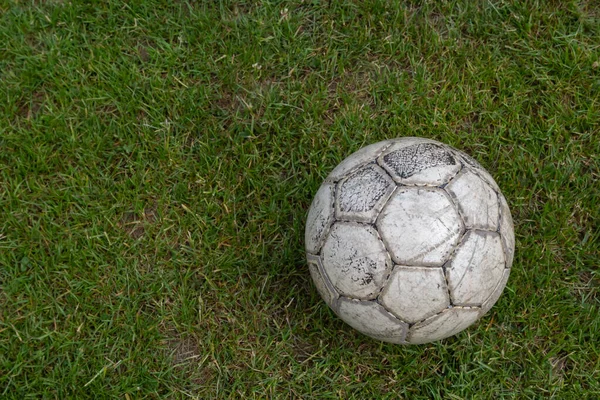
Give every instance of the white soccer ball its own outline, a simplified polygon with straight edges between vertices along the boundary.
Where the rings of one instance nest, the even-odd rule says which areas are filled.
[[[430,139],[407,137],[380,142],[361,149],[347,158],[331,172],[316,194],[308,214],[305,235],[307,260],[313,280],[321,296],[337,315],[352,327],[371,337],[392,343],[417,344],[435,341],[457,334],[472,324],[487,312],[499,298],[507,282],[514,255],[514,235],[512,218],[506,201],[495,181],[485,169],[469,156],[447,145]]]

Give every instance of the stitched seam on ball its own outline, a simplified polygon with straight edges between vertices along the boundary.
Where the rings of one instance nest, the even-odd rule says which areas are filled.
[[[483,232],[492,233],[498,233],[498,234],[500,233],[496,230],[487,229],[483,228],[467,228],[470,230]]]
[[[355,166],[351,168],[337,180],[333,180],[329,181],[337,186],[337,184],[348,177],[356,172],[360,169],[372,163],[378,166],[381,166],[377,162],[377,160],[382,153],[395,143],[391,143],[386,146],[384,146],[380,152],[376,154],[373,158],[366,162],[360,163]]]
[[[376,225],[379,218],[381,214],[397,191],[401,185],[394,182],[394,186],[395,185],[393,189],[386,200],[383,204],[381,208],[374,217],[373,221],[373,225],[378,232],[378,236],[380,234],[379,233],[377,225]],[[386,246],[386,250],[388,250],[387,248]],[[385,247],[385,242],[384,245]]]
[[[411,325],[411,327],[417,324],[419,324],[429,320],[431,320],[432,321],[424,325],[419,326],[419,328],[424,327],[428,325],[438,316],[446,312],[448,312],[448,310],[456,308],[457,309],[462,309],[466,310],[471,309],[481,309],[481,307],[479,306],[465,306],[459,305],[461,306],[453,306],[445,309],[435,314],[421,320]]]
[[[454,175],[448,179],[448,181],[442,184],[437,186],[438,188],[443,189],[451,182],[462,172],[464,168],[466,168],[463,162],[461,160],[460,163],[460,167]]]
[[[474,303],[470,304],[468,303],[464,303],[466,304],[461,304],[453,306],[453,308],[482,308],[483,303]]]
[[[354,174],[359,170],[375,162],[371,159],[370,161],[364,162],[357,165],[348,170],[347,172],[338,179],[334,181],[332,181],[336,186],[340,183],[345,180],[349,177]]]
[[[490,235],[498,234],[498,236],[501,243],[502,241],[501,236],[497,233],[498,232],[481,229],[475,228],[477,229],[469,229],[468,231],[474,233],[472,234],[477,234],[478,232],[482,232],[483,234]],[[473,303],[471,304],[467,303],[463,303],[454,305],[454,306],[459,307],[477,307],[482,308],[484,303],[488,300],[485,300],[481,303]],[[458,245],[455,247],[457,248],[460,246]],[[454,258],[454,254],[453,253],[452,258]],[[495,289],[493,289],[492,292],[493,293]],[[462,239],[461,237],[461,241],[462,243]],[[466,237],[466,232],[465,235]]]
[[[381,303],[378,298],[375,299],[371,301],[374,301],[383,308],[386,313],[392,318],[399,321],[401,324],[405,324],[407,326],[403,329],[403,333],[400,339],[403,343],[406,343],[406,337],[407,337],[410,326],[410,324],[402,319],[395,315]]]
[[[467,233],[471,231],[471,229],[465,229],[463,233],[459,237],[457,242],[445,263],[442,266],[448,294],[449,298],[449,305],[448,309],[454,307],[454,301],[452,293],[450,287],[448,277],[448,270],[447,265],[453,261],[456,254]]]
[[[386,168],[379,164],[376,158],[376,165],[378,165],[383,172],[388,176],[391,181],[395,185],[393,189],[380,209],[375,216],[374,221],[374,225],[375,224],[379,217],[381,213],[395,193],[398,189],[398,188],[406,185],[399,183],[395,181],[391,175],[386,169]]]
[[[344,300],[351,303],[361,303],[359,302],[368,303],[373,303],[377,304],[382,307],[389,316],[391,318],[398,321],[401,324],[403,333],[400,339],[406,345],[406,339],[410,327],[409,323],[399,318],[393,314],[391,312],[375,299],[371,299],[367,300],[354,298],[343,295],[340,294],[336,300],[338,303]],[[385,338],[385,335],[373,334],[375,335],[371,337]],[[361,333],[365,334],[364,332]]]
[[[451,291],[450,292],[450,288],[447,274],[446,263],[441,267],[442,269],[445,283],[446,287],[446,291],[448,296],[448,301],[449,305],[447,308],[454,306],[454,304]]]
[[[497,191],[488,183],[484,180],[483,180],[486,185],[495,193],[497,201],[496,200],[496,204],[498,209],[498,218],[497,229],[498,233],[500,229],[501,215],[502,213],[501,208],[501,204],[499,200],[499,191]]]
[[[334,301],[336,301],[341,295],[340,293],[333,284],[323,265],[323,263],[321,257],[322,256],[318,256],[317,269],[321,275],[322,279],[323,279],[326,286],[328,285],[329,286],[329,290],[331,290],[335,295]]]
[[[460,205],[457,198],[445,188],[448,186],[446,184],[442,189],[448,196],[450,200],[458,214],[463,224],[463,227],[466,231],[466,220]],[[464,175],[465,173],[466,167],[464,167],[453,177],[451,181],[448,182],[448,184],[453,180],[457,178],[460,175]],[[460,164],[464,166],[462,163]]]
[[[506,282],[503,275],[500,280],[496,285],[486,300],[482,303],[481,308],[484,309],[484,305],[488,310],[488,311],[494,306],[492,305],[488,308],[488,303],[497,293],[497,292],[500,288],[500,294],[498,294],[498,297],[494,303],[498,301],[500,298],[501,294],[505,287],[507,283],[509,276],[506,277]],[[507,272],[510,276],[510,269],[506,268],[503,272],[503,274]],[[504,281],[504,285],[502,285],[503,283]]]
[[[450,307],[445,309],[435,314],[416,322],[412,324],[410,324],[409,329],[409,335],[407,335],[407,338],[410,343],[410,338],[412,338],[412,334],[414,334],[414,330],[412,329],[415,325],[422,324],[426,321],[430,321],[429,322],[423,325],[418,326],[416,329],[422,328],[427,326],[431,324],[438,316],[442,314],[448,310],[452,308],[452,306]]]
[[[375,159],[375,163],[385,171],[392,180],[393,181],[397,184],[399,183],[396,180],[388,170],[389,167],[381,160],[379,159],[382,157],[386,150],[390,148],[390,147],[398,142],[396,142],[396,141],[392,143],[379,153]]]
[[[425,321],[429,321],[428,323],[421,325],[416,328],[417,329],[423,328],[431,324],[437,317],[445,312],[448,312],[449,308],[447,308],[427,318],[417,322],[414,324],[410,325],[409,330],[409,335],[407,335],[407,341],[410,343],[411,338],[415,331],[412,329],[415,325],[424,323]],[[457,306],[455,307],[450,307],[452,308],[463,309],[467,310],[468,309],[478,310],[477,309],[481,310],[481,307],[471,307]],[[479,312],[478,315],[479,317]]]
[[[389,272],[384,279],[380,289],[379,289],[376,297],[375,300],[387,310],[387,309],[384,304],[380,302],[380,297],[382,292],[385,288],[388,283],[389,280],[393,270],[394,270],[397,265],[392,261],[391,260],[392,266]]]
[[[375,161],[388,149],[395,144],[399,142],[398,141],[392,140],[392,142],[388,144],[389,145],[383,147],[381,151],[374,157]]]
[[[318,250],[316,255],[320,256],[324,245],[327,238],[332,228],[336,221],[335,208],[335,198],[337,191],[337,184],[331,184],[332,190],[331,188],[332,194],[332,200],[330,205],[331,219],[324,229],[320,239],[318,243]]]
[[[497,196],[499,210],[498,227],[497,232],[500,236],[500,240],[503,252],[504,260],[504,268],[507,269],[511,269],[508,265],[508,256],[509,254],[505,239],[501,232],[501,226],[503,214],[502,208],[503,209],[500,196],[501,196],[499,192],[496,192]]]
[[[496,195],[497,200],[496,204],[498,207],[498,211],[499,217],[501,212],[500,207],[500,202],[498,201],[499,191],[494,188],[498,185],[492,185],[483,175],[479,173],[479,168],[470,165],[466,165],[461,161],[463,168],[477,177]],[[500,228],[500,224],[498,221],[497,228],[498,229]],[[460,203],[459,206],[460,209]],[[489,230],[492,231],[494,230]]]
[[[484,171],[488,173],[492,179],[491,175],[479,161],[460,150],[454,149],[454,152],[458,154],[463,161],[473,160],[476,163],[466,162],[470,165],[468,166],[471,171],[479,177],[492,188],[492,190],[496,191],[495,187],[498,187],[497,181],[496,183],[495,180],[493,185],[482,173],[481,175],[480,171]]]
[[[434,314],[428,317],[414,323],[411,327],[416,325],[418,324],[422,324],[424,325],[419,326],[418,328],[424,327],[428,325],[433,321],[440,315],[442,314],[452,307],[449,307]],[[429,321],[429,322],[425,324],[422,323]]]
[[[463,207],[458,196],[454,194],[449,190],[445,187],[444,189],[449,195],[453,201],[457,205],[457,209],[466,227],[469,222],[473,229],[488,230],[486,231],[495,232],[498,227],[498,223],[496,229],[490,229],[483,227],[478,227],[482,223],[477,221],[477,217],[470,219],[467,216],[466,210]],[[493,189],[486,181],[482,180],[479,175],[475,174],[474,169],[465,165],[464,171],[461,175],[471,174],[477,178],[481,180],[481,182],[485,187],[493,192],[496,197],[497,202],[496,200],[495,204],[498,215],[500,212],[500,206],[498,202],[498,192]],[[487,217],[486,221],[489,221],[489,217]],[[490,208],[488,206],[488,214]],[[487,226],[487,222],[485,223]]]
[[[500,196],[498,192],[496,192],[496,195],[498,207],[498,218],[497,229],[496,231],[502,236],[500,232],[502,219],[503,211],[502,213],[501,201]]]
[[[446,190],[442,189],[445,194],[457,213],[461,221],[462,225],[462,232],[457,239],[457,242],[445,263],[441,266],[443,266],[449,261],[453,258],[461,242],[466,234],[469,230],[466,225],[465,218],[461,211],[459,206],[453,196]]]
[[[373,292],[373,294],[377,293],[376,294],[375,298],[369,300],[371,301],[375,301],[383,307],[386,311],[390,312],[383,304],[379,302],[379,297],[381,293],[385,287],[390,276],[392,272],[396,265],[391,258],[390,253],[384,242],[381,237],[376,225],[373,223],[362,222],[356,221],[349,221],[357,224],[367,226],[371,228],[375,231],[377,239],[383,247],[385,251],[386,263],[386,269],[387,265],[391,265],[388,273],[384,279],[382,283],[380,288]]]
[[[377,234],[378,239],[385,250],[387,258],[391,266],[387,275],[384,279],[375,299],[385,310],[391,313],[385,306],[384,304],[379,301],[382,292],[386,286],[394,269],[396,265],[391,257],[391,253],[382,238],[376,223],[381,213],[398,188],[398,184],[391,180],[394,182],[395,186],[381,209],[377,214],[373,226]],[[403,339],[401,340],[405,340],[407,335],[408,329],[407,329]],[[386,170],[382,168],[385,172],[385,173],[389,175]]]
[[[375,298],[379,303],[379,298],[383,290],[386,286],[391,275],[396,265],[392,259],[390,251],[383,240],[379,231],[375,223],[372,224],[372,225],[376,233],[378,241],[379,241],[385,250],[387,262],[392,266],[390,267],[387,275],[384,279],[378,291],[377,295]],[[388,198],[387,203],[397,189],[397,185]],[[391,313],[384,305],[380,303],[383,308],[387,311]],[[379,212],[375,220],[376,221],[379,216]]]
[[[378,163],[378,158],[390,147],[397,142],[393,142],[385,146],[368,161],[358,164],[350,169],[341,177],[338,180],[334,181],[336,184],[353,174],[360,169],[370,164],[374,164],[382,168],[386,173],[385,168]],[[392,177],[390,176],[391,180],[394,181]]]
[[[475,168],[471,168],[471,171],[476,175],[490,187],[494,192],[498,193],[498,191],[494,188],[498,186],[497,184],[493,185],[487,178],[476,169]]]

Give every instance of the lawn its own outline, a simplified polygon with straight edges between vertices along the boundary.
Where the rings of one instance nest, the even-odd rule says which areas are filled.
[[[134,1],[0,1],[0,398],[43,398],[192,398],[445,399],[536,398],[577,399],[600,398],[600,4],[595,1],[315,1]],[[508,200],[515,221],[516,256],[508,286],[496,306],[475,325],[456,336],[436,343],[409,347],[378,342],[356,332],[335,316],[318,296],[304,258],[304,225],[308,207],[319,185],[337,163],[364,145],[398,136],[421,136],[443,141],[473,156],[492,173]]]

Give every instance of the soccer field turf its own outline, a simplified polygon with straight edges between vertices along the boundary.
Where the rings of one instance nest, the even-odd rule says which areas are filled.
[[[600,4],[596,1],[449,1],[445,2],[389,1],[219,1],[0,1],[0,398],[191,398],[446,399],[535,398],[579,399],[600,397]],[[338,319],[316,293],[304,256],[304,225],[308,207],[321,182],[341,160],[364,145],[399,136],[421,136],[444,142],[475,157],[496,179],[511,208],[515,224],[516,256],[506,290],[494,308],[480,322],[454,337],[431,344],[410,347],[381,343],[360,334]]]

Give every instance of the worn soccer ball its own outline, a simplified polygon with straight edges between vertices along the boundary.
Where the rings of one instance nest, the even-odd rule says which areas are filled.
[[[461,332],[489,311],[499,298],[507,282],[513,259],[515,242],[512,218],[506,200],[491,175],[471,157],[447,145],[429,139],[406,137],[381,142],[365,147],[348,157],[332,171],[318,190],[308,213],[305,235],[306,253],[311,275],[320,295],[337,315],[352,327],[371,337],[388,342],[404,344],[420,344],[443,339]]]

